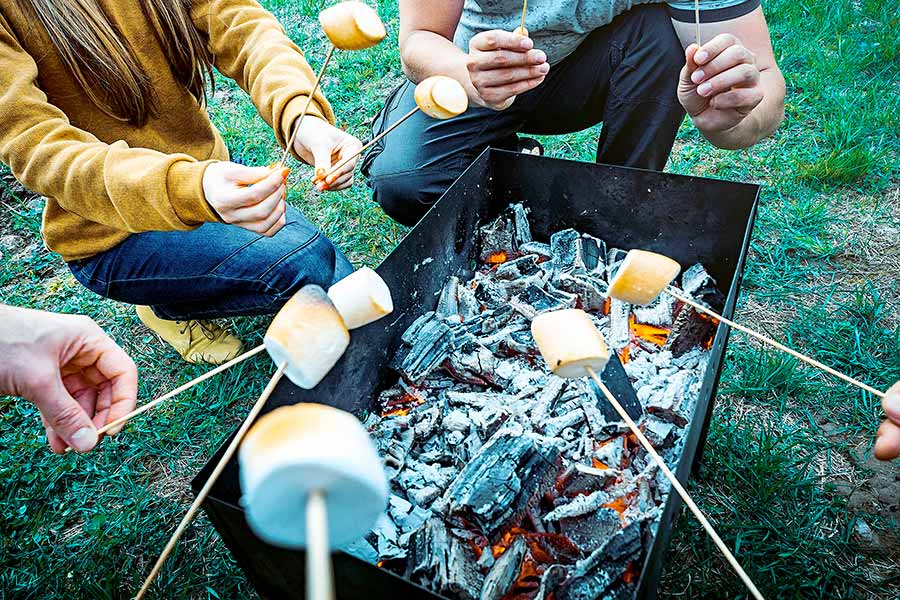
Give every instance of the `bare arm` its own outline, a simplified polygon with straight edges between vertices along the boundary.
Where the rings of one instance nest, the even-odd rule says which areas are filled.
[[[720,148],[737,149],[751,146],[774,132],[784,118],[785,83],[776,61],[762,8],[757,8],[753,12],[732,20],[701,25],[702,46],[698,52],[694,38],[694,24],[672,21],[686,51],[686,63],[681,75],[678,92],[679,99],[698,128],[709,141]]]
[[[532,40],[519,34],[497,30],[482,32],[472,38],[468,53],[457,47],[452,41],[462,13],[464,0],[449,0],[441,2],[424,2],[417,0],[401,0],[399,45],[404,72],[410,80],[417,83],[432,75],[444,75],[454,78],[464,86],[471,101],[475,104],[499,110],[510,106],[517,96],[541,84],[549,69],[544,52],[534,49]]]

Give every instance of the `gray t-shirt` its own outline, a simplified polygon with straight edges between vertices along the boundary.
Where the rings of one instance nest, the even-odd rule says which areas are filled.
[[[529,0],[526,18],[526,28],[536,47],[545,51],[551,64],[557,63],[574,51],[590,32],[611,23],[616,16],[639,4],[660,3],[665,0]],[[469,40],[480,32],[497,29],[511,31],[521,25],[523,0],[466,0],[453,43],[468,52]],[[704,23],[726,20],[749,13],[759,5],[759,0],[700,0],[701,19]],[[673,19],[693,21],[694,5],[691,1],[668,2]]]

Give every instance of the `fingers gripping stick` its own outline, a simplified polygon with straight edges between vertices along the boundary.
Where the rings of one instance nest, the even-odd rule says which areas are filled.
[[[307,550],[307,598],[313,600],[329,600],[334,597],[333,577],[329,555],[331,548],[338,548],[365,535],[375,523],[387,505],[388,483],[380,458],[364,427],[353,415],[332,407],[316,404],[299,404],[277,409],[261,418],[248,434],[239,454],[242,501],[251,528],[264,541],[281,547]]]
[[[564,378],[576,378],[589,375],[601,390],[616,411],[670,482],[673,487],[704,528],[755,598],[759,600],[763,597],[698,507],[623,407],[596,374],[609,361],[609,351],[601,335],[588,315],[581,310],[565,310],[543,314],[535,318],[532,324],[532,334],[542,355],[555,374]],[[567,345],[573,349],[566,350]]]
[[[353,159],[360,155],[398,127],[420,110],[432,118],[443,120],[457,116],[465,112],[468,108],[468,97],[462,85],[454,79],[443,76],[433,76],[424,80],[416,86],[414,95],[417,106],[404,115],[400,119],[374,138],[353,154],[347,157],[336,165],[327,173],[316,175],[313,181],[317,182],[325,179],[337,172]]]
[[[726,318],[704,305],[690,298],[683,292],[674,288],[670,285],[682,268],[677,262],[663,255],[641,250],[631,250],[610,283],[610,295],[614,298],[637,305],[646,305],[652,303],[660,294],[665,293],[696,310],[749,335],[768,345],[786,353],[806,363],[843,380],[878,397],[884,397],[884,393],[856,379],[846,375],[808,356],[794,350],[766,336]]]

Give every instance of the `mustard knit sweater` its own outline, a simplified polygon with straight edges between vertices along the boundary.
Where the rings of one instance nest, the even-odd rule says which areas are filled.
[[[158,113],[140,129],[110,117],[91,102],[60,61],[44,29],[20,11],[13,0],[0,3],[0,158],[23,184],[47,198],[42,227],[46,245],[68,261],[89,257],[114,247],[131,234],[144,231],[186,230],[220,219],[202,194],[203,170],[213,161],[229,159],[223,140],[204,109],[174,75],[153,27],[135,0],[98,0],[101,6],[127,39],[152,81]],[[193,0],[192,19],[206,37],[217,69],[244,88],[282,147],[313,86],[314,74],[297,46],[291,42],[275,18],[252,0]],[[334,122],[334,116],[325,98],[317,93],[309,113]]]

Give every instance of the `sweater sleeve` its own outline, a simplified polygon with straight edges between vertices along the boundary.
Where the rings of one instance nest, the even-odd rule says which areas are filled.
[[[195,0],[193,14],[195,25],[207,34],[209,48],[214,57],[216,68],[228,77],[236,81],[241,88],[249,94],[260,115],[273,129],[278,142],[283,148],[287,144],[293,124],[307,102],[315,81],[315,74],[305,59],[303,53],[288,37],[277,19],[253,0]],[[319,89],[314,96],[308,113],[334,123],[335,117],[329,104]]]
[[[108,145],[91,134],[72,125],[64,113],[50,102],[37,84],[38,68],[33,58],[22,48],[4,17],[0,14],[0,160],[8,165],[19,180],[35,192],[55,199],[63,209],[91,221],[129,232],[185,230],[219,219],[214,210],[206,201],[202,188],[203,173],[210,161],[202,162],[183,154],[168,155],[149,149],[129,147],[123,140]]]

